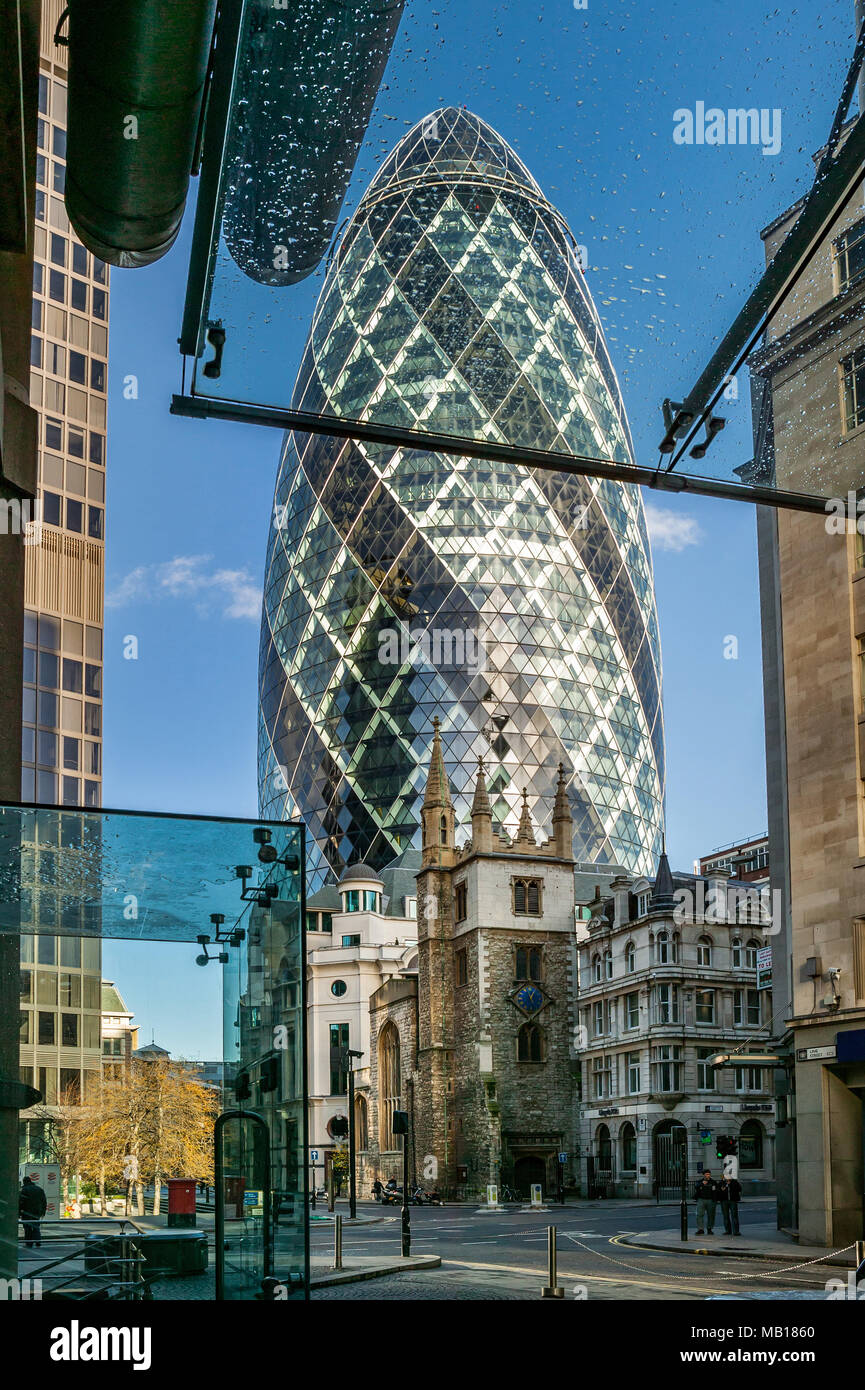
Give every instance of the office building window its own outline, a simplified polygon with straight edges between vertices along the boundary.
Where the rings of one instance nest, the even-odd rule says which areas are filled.
[[[641,1089],[641,1067],[640,1054],[637,1050],[626,1054],[627,1094],[638,1094]]]
[[[862,277],[865,272],[865,218],[859,220],[833,241],[833,255],[835,275],[836,292],[839,293],[855,285]]]
[[[764,1088],[763,1081],[763,1069],[755,1066],[735,1067],[735,1087],[737,1092],[762,1092]]]
[[[679,1019],[679,1005],[678,986],[664,984],[656,987],[655,994],[654,1022],[660,1024],[676,1023]]]
[[[756,989],[738,990],[734,992],[734,1023],[741,1026],[745,1025],[752,1026],[759,1025],[761,1009],[759,993]]]
[[[631,1030],[638,1028],[639,1024],[639,991],[634,991],[624,995],[625,1017],[625,1030]]]
[[[697,989],[695,993],[695,1016],[697,1024],[715,1024],[715,991]]]
[[[709,1064],[709,1060],[716,1054],[716,1049],[702,1047],[697,1049],[697,1090],[705,1092],[712,1092],[716,1090],[715,1071]]]
[[[654,1089],[659,1092],[677,1092],[681,1090],[681,1048],[677,1045],[667,1044],[652,1048],[652,1067],[654,1079]]]
[[[636,972],[636,947],[634,942],[629,942],[626,947],[625,951],[626,967],[627,974]]]
[[[860,348],[840,363],[843,379],[844,411],[844,428],[846,432],[852,431],[865,421],[865,348]]]

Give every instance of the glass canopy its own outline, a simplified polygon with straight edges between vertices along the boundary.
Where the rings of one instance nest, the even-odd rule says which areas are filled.
[[[221,914],[220,935],[247,928],[255,890],[271,885],[277,905],[299,904],[303,889],[302,826],[288,822],[231,820],[124,811],[63,809],[5,804],[0,807],[0,931],[192,942],[200,935],[216,936],[211,914]],[[259,861],[255,830],[265,830],[276,858],[266,865]],[[240,865],[249,868],[247,898],[241,897],[245,885],[235,871]]]
[[[861,452],[838,447],[858,428],[865,373],[838,348],[835,399],[827,401],[823,379],[790,385],[790,362],[810,362],[814,314],[842,325],[862,293],[860,153],[850,66],[856,38],[851,0],[788,12],[747,0],[695,10],[691,0],[666,0],[661,16],[626,3],[490,7],[484,0],[442,0],[438,7],[359,0],[284,7],[240,0],[227,6],[226,39],[214,73],[181,349],[192,360],[175,411],[251,419],[293,430],[299,454],[310,432],[332,440],[315,451],[320,476],[361,456],[387,480],[407,450],[608,478],[823,509],[824,501],[863,484]],[[766,287],[762,272],[779,253],[791,263]],[[819,168],[819,200],[808,199]],[[734,321],[738,332],[717,352]]]

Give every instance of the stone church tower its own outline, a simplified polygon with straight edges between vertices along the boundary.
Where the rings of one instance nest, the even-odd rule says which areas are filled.
[[[436,720],[422,818],[422,865],[417,877],[418,958],[417,1057],[413,1088],[416,1172],[421,1183],[437,1171],[440,1189],[477,1192],[490,1183],[510,1183],[527,1194],[531,1182],[542,1182],[546,1193],[555,1189],[559,1152],[573,1157],[577,1130],[574,887],[571,815],[562,767],[559,771],[551,838],[536,844],[526,793],[515,840],[496,832],[480,759],[471,814],[471,840],[456,847],[454,814]]]

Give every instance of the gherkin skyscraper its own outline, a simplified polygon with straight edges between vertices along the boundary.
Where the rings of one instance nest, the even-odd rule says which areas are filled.
[[[549,833],[558,763],[564,763],[574,818],[576,860],[649,873],[657,862],[663,817],[664,749],[659,638],[649,544],[641,496],[636,486],[401,448],[288,432],[283,440],[267,559],[260,662],[259,784],[262,815],[303,817],[311,834],[311,886],[355,859],[379,867],[419,841],[419,814],[434,718],[437,714],[458,817],[467,820],[478,755],[484,757],[494,815],[506,830],[516,828],[524,787],[539,834]],[[449,107],[429,115],[404,137],[382,165],[345,230],[327,272],[292,399],[294,408],[630,462],[633,452],[619,387],[570,232],[512,149],[482,119]]]

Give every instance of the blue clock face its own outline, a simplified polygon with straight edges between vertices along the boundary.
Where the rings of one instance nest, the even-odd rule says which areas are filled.
[[[537,1012],[543,1005],[543,996],[541,992],[535,985],[522,985],[515,995],[516,1002],[527,1013]]]

